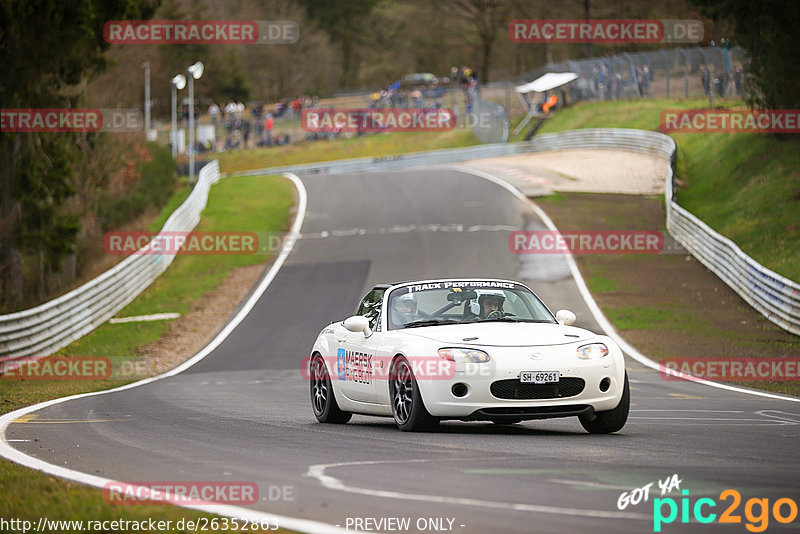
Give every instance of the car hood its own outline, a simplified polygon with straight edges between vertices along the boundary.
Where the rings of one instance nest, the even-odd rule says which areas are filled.
[[[421,327],[401,330],[404,334],[427,339],[447,345],[468,345],[510,347],[517,346],[535,346],[558,345],[587,341],[595,337],[594,333],[584,329],[556,324],[528,323],[489,323],[475,324],[461,324]]]

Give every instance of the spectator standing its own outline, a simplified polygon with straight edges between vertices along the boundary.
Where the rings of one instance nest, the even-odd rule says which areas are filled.
[[[243,120],[242,123],[242,128],[241,128],[243,140],[243,148],[248,148],[248,144],[250,135],[250,130],[251,128],[249,120]]]
[[[649,69],[647,65],[643,65],[641,72],[641,78],[639,82],[640,86],[640,92],[643,97],[649,97],[649,85],[651,78]]]
[[[737,66],[734,71],[733,76],[733,80],[735,88],[735,92],[737,97],[741,96],[742,75],[741,68]]]
[[[708,96],[710,91],[710,75],[709,71],[706,67],[702,74],[701,79],[704,92],[705,95]]]
[[[220,109],[214,101],[212,101],[208,108],[208,112],[210,116],[212,123],[214,126],[214,130],[216,131],[219,112],[220,112]]]
[[[410,95],[412,102],[412,107],[417,108],[421,108],[423,104],[422,93],[419,89],[414,89],[416,90],[411,91]]]
[[[225,126],[228,132],[232,130],[235,117],[236,109],[236,105],[234,101],[230,100],[226,105],[224,109],[225,115]]]
[[[607,78],[608,74],[607,69],[605,65],[601,65],[600,69],[598,69],[595,83],[599,100],[606,100],[606,94]]]
[[[272,140],[272,132],[274,124],[274,121],[272,113],[267,113],[265,121],[264,126],[266,133],[266,144],[271,144]]]
[[[275,117],[279,119],[281,119],[284,115],[288,106],[287,107],[286,99],[281,99],[278,103],[276,107]]]
[[[261,141],[263,137],[263,111],[264,107],[262,103],[259,101],[251,111],[251,115],[255,126],[255,135],[257,142]]]

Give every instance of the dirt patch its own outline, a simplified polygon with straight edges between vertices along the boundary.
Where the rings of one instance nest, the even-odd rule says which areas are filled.
[[[800,357],[800,337],[788,333],[767,320],[693,257],[685,253],[663,254],[575,254],[576,261],[595,299],[623,337],[643,353],[655,359],[672,358],[702,358],[767,357],[771,358]],[[665,211],[662,197],[569,193],[555,199],[536,200],[561,230],[664,230]],[[757,384],[766,389],[797,394],[797,383],[775,382]]]
[[[476,160],[467,163],[467,165],[501,175],[516,186],[523,185],[539,186],[552,191],[577,192],[619,193],[633,195],[650,195],[663,193],[667,168],[667,160],[659,156],[618,150],[581,149],[546,152]],[[519,188],[528,194],[524,187]]]
[[[261,264],[237,268],[231,271],[228,276],[217,289],[205,295],[195,303],[191,311],[173,322],[168,332],[157,341],[139,348],[138,352],[144,359],[148,370],[152,369],[153,374],[159,374],[167,371],[184,362],[204,347],[229,320],[232,313],[253,287],[264,271],[265,265]]]

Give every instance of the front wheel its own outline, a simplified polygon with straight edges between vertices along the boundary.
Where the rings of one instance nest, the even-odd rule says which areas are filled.
[[[399,356],[393,363],[389,375],[389,385],[393,416],[397,425],[400,430],[413,432],[427,430],[436,426],[439,420],[428,413],[422,400],[418,384],[414,376],[410,365],[407,359]]]
[[[352,414],[341,410],[336,402],[331,382],[328,371],[323,359],[320,355],[316,355],[311,359],[309,376],[310,380],[310,391],[313,411],[318,421],[322,423],[330,423],[339,424],[346,423],[351,419]]]
[[[625,373],[623,394],[619,403],[616,408],[606,411],[594,413],[592,416],[584,415],[579,416],[579,420],[584,429],[591,433],[599,434],[612,433],[621,430],[626,422],[628,417],[630,405],[630,391],[627,373]]]

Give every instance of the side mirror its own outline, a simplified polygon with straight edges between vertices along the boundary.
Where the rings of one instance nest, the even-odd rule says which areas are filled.
[[[360,332],[364,333],[365,337],[368,337],[372,335],[372,332],[369,326],[369,322],[367,318],[359,315],[355,315],[348,318],[343,321],[343,325],[348,331],[356,333]]]
[[[558,322],[563,325],[568,326],[573,324],[576,320],[576,315],[569,310],[561,309],[556,312],[555,316]]]

